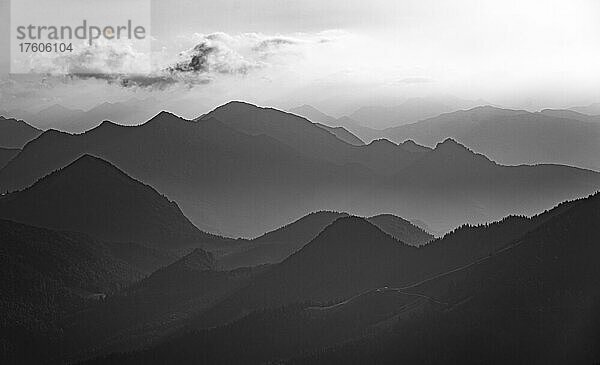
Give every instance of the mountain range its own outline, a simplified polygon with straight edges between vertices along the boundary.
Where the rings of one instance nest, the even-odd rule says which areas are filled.
[[[381,131],[377,129],[367,127],[347,116],[336,118],[321,112],[312,106],[306,104],[301,106],[290,109],[289,112],[303,117],[313,122],[329,126],[334,128],[340,126],[352,133],[362,140],[368,143],[374,140],[382,137]]]
[[[260,108],[249,104],[234,102],[225,105],[193,122],[162,112],[141,126],[127,127],[107,122],[79,136],[49,130],[31,142],[0,171],[0,189],[7,191],[26,188],[45,175],[69,164],[86,153],[105,159],[135,179],[151,185],[177,203],[185,215],[202,231],[229,236],[255,237],[288,223],[291,219],[319,210],[335,210],[361,216],[371,216],[386,212],[412,220],[424,221],[434,231],[443,232],[465,222],[476,223],[496,220],[510,214],[532,214],[565,200],[594,192],[600,181],[599,173],[564,166],[548,165],[510,167],[500,165],[452,140],[447,140],[430,149],[408,141],[400,145],[384,140],[378,140],[364,146],[350,145],[305,119],[273,109]]]
[[[133,179],[109,163],[93,156],[84,155],[67,166],[44,177],[28,188],[2,196],[0,200],[0,217],[28,224],[52,229],[82,232],[106,241],[119,242],[136,242],[168,249],[216,244],[227,240],[200,231],[185,217],[174,202],[170,201],[149,186]]]
[[[544,163],[562,164],[596,170],[600,170],[600,161],[595,157],[600,156],[600,122],[592,121],[593,117],[585,117],[564,111],[543,111],[539,113],[533,113],[521,110],[509,110],[487,106],[445,114],[412,124],[387,129],[382,134],[387,138],[396,142],[411,140],[423,145],[432,146],[446,138],[452,138],[502,164],[514,165]]]
[[[576,112],[585,114],[597,116],[600,115],[600,103],[594,103],[589,105],[583,106],[579,106],[570,108],[570,110],[576,111]]]
[[[25,144],[39,136],[43,132],[21,120],[9,119],[0,116],[0,147],[5,148],[18,149],[23,148]]]
[[[207,328],[183,331],[162,342],[143,350],[100,357],[88,364],[188,362],[221,363],[260,363],[271,362],[299,364],[427,362],[432,363],[511,363],[525,360],[529,363],[593,362],[600,357],[596,344],[598,339],[598,267],[593,259],[598,255],[600,195],[596,194],[586,198],[568,202],[533,217],[509,217],[490,225],[474,227],[465,226],[421,248],[413,248],[400,244],[363,219],[354,217],[340,217],[309,244],[283,262],[270,268],[193,322],[193,327],[203,323]],[[445,262],[437,260],[450,252],[462,253]]]
[[[326,211],[312,213],[278,229],[267,233],[250,241],[242,247],[240,251],[234,251],[219,259],[219,266],[226,268],[233,268],[280,262],[295,252],[299,250],[313,239],[326,227],[339,218],[350,216],[346,213],[342,213]],[[435,237],[402,218],[389,214],[382,214],[365,219],[392,237],[409,245],[416,246],[424,245]]]
[[[30,124],[42,130],[54,129],[71,133],[82,133],[97,126],[103,121],[108,120],[121,124],[132,125],[138,124],[142,121],[147,120],[160,111],[157,100],[153,98],[143,99],[144,100],[132,99],[126,101],[113,103],[105,102],[95,106],[88,110],[73,109],[57,104],[51,105],[37,112],[29,112],[21,110],[5,111],[1,112],[1,115],[25,119]]]

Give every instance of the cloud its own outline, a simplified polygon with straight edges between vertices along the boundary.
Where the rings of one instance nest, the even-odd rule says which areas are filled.
[[[235,38],[223,33],[216,33],[201,37],[203,38],[200,42],[190,49],[180,53],[178,61],[173,65],[168,67],[167,70],[174,73],[220,74],[239,74],[244,75],[254,69],[260,69],[267,65],[260,61],[250,52],[244,52],[245,50],[247,39]]]
[[[106,75],[115,74],[140,74],[149,72],[151,64],[150,53],[146,50],[141,50],[134,47],[131,43],[114,41],[105,41],[103,42],[97,42],[91,45],[83,45],[74,46],[73,52],[63,53],[44,53],[37,55],[29,60],[29,69],[34,73],[44,73],[56,75],[98,75],[102,74]]]
[[[53,75],[65,75],[70,79],[90,80],[94,79],[127,88],[152,88],[163,89],[179,84],[190,87],[207,84],[222,78],[242,78],[254,73],[260,78],[269,76],[273,68],[292,68],[305,58],[308,53],[319,54],[316,49],[326,43],[335,41],[342,33],[338,31],[327,31],[316,33],[302,33],[269,35],[260,33],[244,33],[233,35],[221,32],[206,34],[197,33],[183,38],[188,47],[175,51],[169,50],[174,44],[168,44],[159,51],[151,53],[149,44],[144,48],[124,42],[117,42],[106,40],[96,42],[92,45],[82,44],[74,48],[73,52],[60,54],[46,54],[30,59],[28,68],[33,73]]]
[[[206,84],[220,77],[232,76],[237,77],[243,77],[251,73],[295,62],[303,56],[311,46],[315,46],[332,41],[337,33],[329,32],[314,34],[300,33],[286,36],[280,35],[268,35],[257,33],[244,33],[235,35],[219,32],[208,34],[195,34],[189,38],[194,45],[183,51],[179,52],[175,58],[163,55],[162,58],[167,60],[153,72],[143,75],[120,74],[117,78],[102,77],[113,81],[117,80],[120,85],[127,87],[156,87],[163,88],[175,84],[181,83],[191,86]],[[118,64],[120,60],[116,59],[111,63]]]

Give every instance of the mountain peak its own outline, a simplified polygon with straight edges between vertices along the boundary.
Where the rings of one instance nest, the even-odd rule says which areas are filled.
[[[187,120],[170,112],[166,111],[163,110],[149,120],[145,123],[142,125],[151,125],[169,123],[180,121],[187,121]]]
[[[384,138],[379,138],[381,139],[376,139],[370,142],[367,146],[371,148],[375,148],[376,150],[383,151],[390,150],[392,151],[398,149],[398,145]]]
[[[115,166],[109,162],[105,160],[90,154],[84,154],[61,170],[71,170],[76,168],[81,169],[88,169],[93,168],[97,169],[110,170],[117,173],[127,176],[125,173],[120,170]],[[92,170],[88,170],[89,174],[93,172]]]
[[[107,241],[144,243],[168,247],[198,245],[220,239],[199,230],[185,217],[177,205],[160,194],[152,187],[132,178],[111,163],[89,154],[84,154],[68,165],[42,178],[26,189],[7,195],[5,200],[0,200],[0,217],[52,229],[82,232]]]
[[[345,216],[337,219],[320,233],[310,245],[319,242],[324,243],[328,246],[342,245],[345,250],[357,245],[361,246],[366,245],[370,242],[373,237],[377,237],[382,238],[387,237],[393,239],[365,218],[354,216]]]
[[[435,150],[448,151],[467,151],[471,152],[467,147],[453,139],[454,138],[447,138],[442,142],[440,142],[436,145]]]
[[[254,104],[249,103],[244,101],[232,100],[216,108],[215,109],[215,110],[223,108],[229,109],[231,108],[238,109],[260,109],[260,107]]]
[[[410,139],[399,144],[399,146],[406,150],[410,152],[424,152],[431,151],[431,148],[417,144],[416,142]]]

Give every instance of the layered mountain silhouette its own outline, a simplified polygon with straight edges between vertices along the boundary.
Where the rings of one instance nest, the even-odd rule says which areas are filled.
[[[541,114],[553,117],[565,119],[578,120],[588,122],[600,122],[600,115],[590,115],[577,112],[573,110],[563,109],[544,109],[538,113]]]
[[[571,202],[530,218],[519,216],[510,216],[491,224],[474,226],[464,225],[443,237],[419,247],[409,246],[393,238],[363,218],[353,217],[340,217],[321,232],[316,238],[279,264],[274,265],[247,287],[234,294],[199,317],[195,325],[203,327],[223,323],[240,316],[244,311],[270,308],[300,302],[326,303],[339,301],[362,293],[374,288],[389,287],[400,287],[450,271],[483,259],[506,248],[513,241],[546,223],[576,204]]]
[[[466,108],[470,108],[481,105],[482,101],[469,101],[447,96],[439,97],[418,97],[408,99],[396,106],[368,106],[362,107],[349,115],[350,118],[359,122],[364,126],[380,130],[399,126],[420,121],[421,120],[437,116],[441,114]]]
[[[42,131],[30,125],[23,121],[14,119],[7,119],[1,116],[0,117],[0,147],[7,148],[21,148],[26,144],[40,135]]]
[[[240,290],[197,318],[198,325],[204,327],[223,323],[240,316],[246,311],[280,306],[305,301],[327,302],[341,299],[373,287],[392,285],[405,272],[411,269],[407,266],[399,264],[403,258],[408,261],[415,255],[417,249],[399,242],[364,219],[356,217],[342,217],[327,227],[315,238],[300,250],[255,279],[251,284]]]
[[[84,155],[69,165],[41,179],[30,187],[7,195],[0,198],[0,217],[29,224],[53,229],[83,232],[106,241],[146,243],[158,247],[175,249],[180,247],[216,244],[225,239],[199,231],[182,213],[176,205],[150,187],[133,179],[109,163],[93,156]]]
[[[334,128],[340,126],[357,136],[363,141],[368,143],[375,139],[383,137],[382,131],[367,127],[347,116],[336,118],[328,115],[309,105],[303,105],[298,107],[290,109],[289,112],[303,117],[313,122],[329,126]]]
[[[391,107],[373,106],[362,107],[349,115],[350,118],[356,120],[365,126],[376,129],[383,129],[402,125],[415,122],[427,118],[436,116],[443,113],[453,111],[450,107],[440,102],[431,101],[426,99],[415,98],[410,99],[399,105]]]
[[[597,116],[600,115],[600,103],[594,103],[589,105],[583,106],[579,106],[570,108],[570,110],[576,111],[576,112],[584,114]]]
[[[239,252],[234,252],[223,257],[218,261],[222,267],[229,268],[252,266],[268,263],[278,263],[302,248],[313,239],[325,228],[339,218],[348,217],[347,213],[323,211],[307,215],[287,225],[249,241]],[[434,237],[400,217],[389,214],[382,214],[365,219],[387,234],[404,243],[414,246],[419,246],[431,241]]]
[[[521,110],[510,110],[487,106],[445,114],[408,125],[388,129],[383,133],[389,140],[400,142],[410,139],[420,144],[431,146],[447,138],[452,138],[489,157],[498,163],[512,165],[546,163],[562,164],[596,170],[600,170],[600,166],[597,158],[600,154],[600,124],[565,111],[561,112],[544,111],[540,113],[532,113]]]
[[[399,310],[394,330],[371,340],[359,341],[301,360],[297,363],[327,363],[349,359],[362,363],[375,359],[379,362],[409,361],[479,363],[485,362],[504,363],[525,361],[529,363],[561,363],[570,362],[585,363],[594,362],[600,355],[600,351],[595,344],[599,339],[597,329],[600,324],[597,314],[599,293],[597,282],[598,269],[593,259],[598,253],[599,232],[595,223],[600,217],[598,194],[564,207],[545,223],[516,240],[504,251],[467,267],[422,283],[404,291],[429,297],[433,295],[443,304],[411,317],[401,314],[403,310]]]
[[[351,145],[357,146],[361,146],[365,144],[362,140],[344,128],[342,127],[330,127],[330,126],[318,123],[314,123],[318,126],[326,130],[334,135],[339,139]]]
[[[366,219],[384,232],[387,233],[396,239],[411,246],[421,246],[431,241],[434,237],[412,223],[400,217],[390,214],[381,214]]]
[[[437,273],[401,286],[380,286],[326,305],[298,304],[252,312],[228,324],[204,330],[187,332],[146,350],[101,358],[90,363],[161,363],[165,361],[189,362],[201,360],[254,363],[276,362],[298,364],[427,362],[432,363],[510,363],[525,360],[529,363],[593,362],[600,354],[596,344],[599,338],[596,330],[600,324],[597,316],[599,291],[597,283],[598,269],[594,259],[598,253],[599,194],[567,203],[532,218],[510,217],[488,226],[466,227],[421,249],[427,256],[446,243],[448,252],[461,248],[463,241],[482,246],[490,239],[497,241],[490,254],[468,259],[445,269],[437,268]],[[303,277],[319,276],[361,267],[368,276],[378,271],[351,261],[344,255],[337,261],[320,262],[320,257],[329,251],[359,253],[368,261],[379,254],[364,252],[369,246],[359,249],[355,242],[380,238],[380,231],[360,218],[339,218],[319,236],[327,240],[319,243],[319,238],[283,263],[270,269],[280,275],[303,271]],[[295,293],[304,293],[301,301],[326,295],[324,291],[308,289],[316,282],[300,283],[288,277],[296,286],[288,286],[283,293],[278,290],[260,292],[264,301],[281,299]],[[398,247],[376,240],[370,249],[395,256],[398,264],[403,262],[396,255]],[[254,283],[277,283],[277,277],[266,272],[264,276],[257,277]],[[250,290],[241,289],[247,296],[234,295],[239,300],[249,301]],[[310,270],[297,270],[304,259],[305,264],[314,263]],[[336,279],[325,276],[323,286],[327,286]],[[430,255],[428,263],[435,265],[437,258]],[[351,234],[363,233],[353,241]],[[377,258],[377,262],[387,263],[385,259]]]
[[[394,144],[390,143],[388,148],[383,149],[372,143],[365,146],[356,146],[346,142],[309,121],[296,115],[269,108],[260,108],[251,104],[240,102],[230,102],[202,116],[200,120],[214,118],[241,132],[253,135],[266,135],[274,138],[310,158],[329,161],[340,165],[358,163],[381,174],[400,170],[418,158],[420,154],[403,149]]]
[[[443,232],[463,223],[478,223],[496,220],[510,214],[533,214],[563,201],[591,193],[600,185],[599,173],[563,166],[502,166],[472,152],[455,142],[443,143],[434,149],[422,148],[410,142],[400,145],[384,140],[376,140],[365,146],[349,145],[305,119],[272,109],[264,109],[242,103],[229,103],[210,113],[226,122],[205,116],[198,121],[190,121],[163,112],[141,126],[126,127],[107,122],[81,135],[47,131],[29,144],[0,171],[0,190],[7,191],[26,188],[45,175],[69,164],[85,153],[107,160],[134,178],[152,186],[176,202],[196,226],[205,231],[232,236],[255,237],[288,223],[292,219],[311,211],[334,210],[362,216],[372,216],[384,212],[425,222],[434,231]],[[294,135],[285,133],[286,128],[296,131]]]
[[[314,107],[310,105],[305,104],[288,110],[290,111],[288,112],[298,115],[307,119],[314,123],[318,123],[327,125],[331,126],[336,121],[335,117],[328,115],[322,112]]]
[[[0,169],[3,167],[13,158],[20,152],[20,149],[12,148],[4,148],[0,147]]]
[[[160,111],[157,100],[153,98],[143,100],[133,99],[122,102],[111,103],[107,102],[97,105],[88,110],[71,109],[58,104],[52,105],[36,113],[24,114],[23,117],[40,129],[54,129],[71,133],[81,133],[97,126],[106,119],[115,122],[130,125],[135,125],[150,118]]]

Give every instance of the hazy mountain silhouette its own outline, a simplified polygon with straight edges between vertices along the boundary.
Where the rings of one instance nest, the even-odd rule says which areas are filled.
[[[9,219],[33,225],[57,229],[83,232],[108,241],[145,243],[164,248],[173,248],[211,244],[217,244],[225,239],[201,232],[184,216],[175,203],[171,202],[151,187],[133,179],[109,163],[98,158],[88,155],[84,155],[66,167],[43,178],[27,189],[9,194],[0,198],[0,216]]]
[[[415,123],[386,130],[384,135],[392,141],[401,142],[410,138],[420,144],[431,146],[447,138],[453,138],[499,163],[511,165],[545,163],[563,164],[591,169],[600,170],[600,163],[596,157],[600,155],[600,124],[598,123],[560,117],[554,113],[532,113],[525,111],[501,109],[487,106],[442,115]]]
[[[302,106],[290,109],[289,112],[303,117],[313,122],[336,128],[340,126],[357,136],[364,142],[369,143],[373,140],[383,136],[382,131],[366,127],[362,125],[358,122],[346,116],[337,119],[322,112],[310,105],[302,105]]]
[[[268,263],[278,263],[302,248],[313,239],[326,227],[339,218],[348,216],[348,214],[328,211],[322,211],[307,215],[287,225],[252,240],[239,252],[232,253],[220,259],[219,264],[227,268],[232,268],[258,265]],[[409,245],[416,246],[422,245],[432,240],[433,236],[425,232],[411,223],[399,217],[389,214],[383,214],[365,219],[386,233],[398,240]]]
[[[307,212],[328,209],[363,216],[371,216],[385,212],[426,222],[434,232],[443,232],[466,222],[478,223],[496,220],[510,214],[531,214],[550,207],[561,201],[582,196],[595,191],[600,184],[600,174],[563,166],[532,166],[510,167],[499,165],[462,147],[443,144],[434,150],[419,148],[422,152],[408,152],[416,147],[411,143],[397,145],[385,140],[376,140],[365,146],[351,146],[302,118],[270,109],[263,109],[243,103],[230,103],[218,109],[227,117],[229,108],[249,110],[250,119],[229,122],[243,129],[257,126],[269,132],[265,124],[277,126],[282,115],[290,120],[282,124],[297,124],[301,131],[285,143],[261,133],[254,136],[234,129],[213,118],[196,122],[185,120],[168,113],[162,113],[141,126],[126,127],[107,122],[79,136],[49,130],[30,143],[0,171],[0,190],[24,189],[41,177],[72,162],[80,156],[87,153],[107,160],[134,178],[151,185],[177,202],[187,216],[202,230],[236,236],[255,237],[283,225]],[[272,134],[284,141],[286,134],[274,126]],[[324,144],[315,143],[321,137]],[[297,149],[289,146],[297,142]]]
[[[600,122],[600,115],[589,115],[577,112],[572,110],[558,109],[544,109],[538,113],[541,114],[553,117],[565,119],[578,120],[588,122]]]
[[[284,223],[299,212],[318,209],[332,201],[341,201],[337,196],[349,196],[348,190],[364,189],[373,183],[373,172],[354,164],[347,166],[336,166],[326,162],[306,158],[298,152],[275,140],[264,136],[249,136],[234,130],[213,119],[200,122],[190,122],[166,113],[162,113],[139,127],[123,127],[107,122],[91,131],[75,136],[54,131],[45,132],[19,158],[0,172],[1,187],[8,190],[26,187],[42,176],[71,162],[82,154],[89,153],[110,161],[136,178],[150,184],[179,202],[188,216],[200,227],[216,232],[224,230],[232,234],[257,235]],[[346,150],[360,149],[365,147],[350,146],[303,119],[313,129]],[[383,167],[385,160],[380,159],[376,152],[367,147],[367,153],[358,152],[366,159],[372,159]],[[396,156],[412,156],[397,147],[388,158],[403,164]],[[265,213],[260,215],[247,215],[258,208]]]
[[[37,127],[43,129],[55,129],[66,132],[73,133],[81,133],[87,130],[94,128],[106,120],[128,125],[135,125],[147,120],[160,111],[159,103],[154,98],[144,99],[145,100],[132,99],[122,102],[111,103],[107,102],[98,105],[88,110],[71,109],[58,104],[50,106],[32,115],[28,116],[28,121]]]
[[[267,263],[277,263],[283,260],[301,248],[313,239],[326,227],[339,218],[348,215],[344,213],[325,211],[309,214],[289,224],[267,233],[252,240],[239,252],[234,252],[224,257],[219,260],[219,265],[225,268],[234,268],[239,267],[254,266]]]
[[[245,311],[278,306],[299,302],[310,301],[325,302],[344,298],[370,288],[393,284],[405,272],[410,270],[408,266],[399,264],[401,259],[409,261],[415,254],[416,248],[403,244],[362,218],[354,217],[342,217],[327,227],[315,238],[301,249],[257,278],[248,285],[200,316],[197,320],[200,326],[208,326],[222,323],[240,316]]]
[[[4,148],[0,147],[0,169],[3,167],[13,158],[20,152],[20,149],[12,148]]]
[[[238,317],[245,311],[269,308],[300,302],[311,302],[324,303],[343,300],[371,289],[387,286],[401,287],[471,263],[484,258],[507,247],[511,242],[542,225],[572,207],[574,203],[568,203],[532,217],[511,216],[495,223],[476,226],[464,225],[441,238],[436,239],[420,247],[412,247],[394,239],[363,218],[351,217],[340,218],[326,228],[308,244],[279,264],[274,265],[249,285],[201,315],[195,323],[201,327],[220,324]]]
[[[304,105],[290,109],[289,108],[289,112],[298,115],[307,119],[314,123],[318,123],[323,124],[330,126],[334,125],[336,118],[326,114],[320,111],[314,107],[310,105],[304,104]]]
[[[432,100],[425,98],[412,98],[397,106],[390,107],[376,106],[370,106],[362,107],[349,115],[349,117],[368,127],[376,129],[383,129],[416,122],[420,120],[436,116],[443,113],[453,111],[451,107],[441,102]]]
[[[299,107],[290,109],[289,112],[305,118],[317,125],[329,131],[335,135],[340,139],[352,145],[360,146],[366,143],[345,128],[336,123],[336,118],[323,113],[311,106],[306,104]]]
[[[187,362],[204,360],[209,362],[248,363],[277,362],[299,364],[427,362],[432,363],[512,363],[525,359],[532,363],[593,362],[600,354],[595,344],[599,338],[597,330],[600,321],[597,315],[599,291],[597,283],[598,269],[594,258],[598,256],[600,234],[596,223],[600,217],[599,194],[588,198],[566,203],[533,218],[509,217],[490,226],[464,227],[426,248],[416,249],[428,255],[437,251],[439,246],[449,244],[448,252],[458,249],[470,250],[460,242],[484,245],[489,238],[498,241],[491,253],[450,267],[412,285],[375,288],[325,307],[303,304],[253,312],[227,325],[183,334],[144,351],[112,355],[90,363],[161,363],[165,361]],[[291,262],[294,256],[320,262],[314,254],[327,252],[323,244],[314,243],[313,252],[305,257],[301,252],[290,258],[287,269],[273,268],[279,274],[290,273],[296,262]],[[356,218],[341,218],[336,223],[353,225],[338,233],[351,235],[359,225],[365,234],[370,229]],[[336,236],[327,236],[331,245],[341,251],[348,246],[355,247],[350,238],[341,239],[349,243],[338,248]],[[301,287],[290,286],[284,294],[306,290],[311,284],[292,282]],[[268,272],[255,280],[276,283],[277,279]],[[320,236],[337,233],[334,222]],[[375,244],[374,249],[386,251],[385,245]],[[435,264],[437,256],[429,256],[430,264]],[[269,293],[281,298],[281,292],[274,290]],[[303,276],[312,277],[312,270],[307,270]],[[336,266],[336,262],[328,261],[324,266]],[[307,298],[317,293],[307,289]],[[325,285],[332,280],[325,276]],[[246,300],[251,297],[237,297]]]
[[[0,147],[7,148],[21,148],[26,144],[40,135],[42,131],[35,128],[21,120],[11,119],[7,119],[1,116],[0,117]]]
[[[418,158],[419,154],[404,150],[391,143],[389,148],[382,149],[372,144],[364,146],[354,146],[338,138],[306,119],[295,115],[270,108],[261,108],[251,104],[240,102],[230,102],[201,117],[200,120],[214,118],[239,131],[252,135],[259,135],[263,134],[274,138],[308,157],[340,164],[348,164],[357,163],[382,174],[400,170]]]
[[[420,284],[404,291],[436,298],[441,304],[413,316],[398,314],[394,330],[373,339],[359,341],[298,361],[313,364],[341,362],[348,358],[358,363],[366,363],[375,360],[379,363],[392,363],[400,360],[412,362],[509,363],[525,361],[529,363],[591,363],[598,359],[600,352],[596,345],[600,337],[597,331],[600,321],[598,314],[600,292],[597,285],[598,267],[593,258],[598,255],[600,234],[596,223],[600,217],[600,194],[557,208],[562,210],[545,223],[516,240],[504,251],[472,265]]]
[[[362,140],[347,130],[343,127],[330,127],[330,126],[318,123],[314,124],[328,131],[334,135],[339,139],[351,145],[358,146],[366,145]]]
[[[362,140],[368,143],[376,139],[383,138],[384,134],[382,130],[375,129],[363,126],[358,122],[347,116],[344,116],[339,118],[330,125],[333,126],[341,126],[358,136]]]
[[[570,109],[579,113],[596,116],[600,115],[600,103],[595,103],[585,106],[579,106],[570,108]]]
[[[431,241],[434,237],[430,234],[406,220],[391,214],[383,214],[372,217],[366,219],[376,226],[384,232],[389,234],[396,239],[411,246],[421,246]]]

